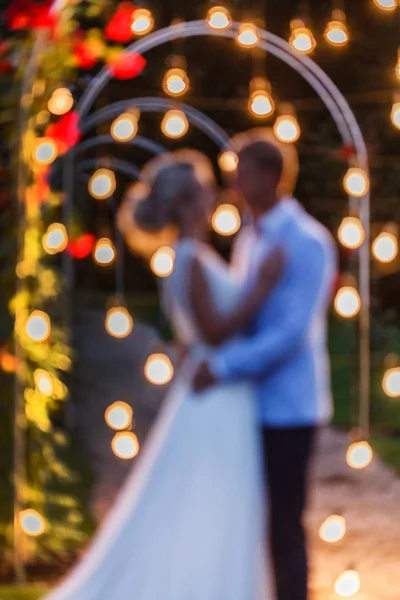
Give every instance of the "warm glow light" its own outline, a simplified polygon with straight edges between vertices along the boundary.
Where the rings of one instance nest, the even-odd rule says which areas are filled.
[[[110,239],[106,238],[102,238],[97,241],[94,251],[93,256],[95,261],[98,265],[105,266],[112,264],[114,261],[116,256],[116,252],[113,244]]]
[[[251,23],[242,23],[239,28],[236,39],[238,44],[244,47],[248,48],[256,46],[259,43],[260,39],[259,33],[256,27]]]
[[[175,251],[171,248],[166,246],[160,248],[156,251],[151,259],[150,264],[152,270],[154,274],[158,276],[163,278],[167,277],[172,273],[174,266],[175,255]]]
[[[46,397],[50,397],[53,393],[54,388],[52,379],[49,373],[41,369],[37,369],[34,373],[34,380],[37,391],[41,394]]]
[[[373,452],[371,446],[365,441],[355,443],[351,444],[347,452],[346,460],[348,465],[352,468],[358,470],[364,469],[371,464],[373,457]]]
[[[45,530],[45,523],[43,517],[36,511],[32,509],[27,509],[19,513],[19,519],[20,525],[23,531],[29,536],[35,537],[41,535]]]
[[[397,257],[398,253],[398,241],[395,235],[391,233],[387,232],[382,232],[375,240],[373,243],[372,249],[374,257],[380,262],[385,263],[390,263]]]
[[[49,316],[45,312],[37,310],[31,313],[27,320],[25,327],[25,331],[29,338],[33,341],[39,342],[43,342],[49,338],[51,331],[51,324]]]
[[[374,0],[375,4],[381,9],[391,11],[396,9],[397,5],[397,0]]]
[[[144,35],[148,33],[153,29],[154,25],[154,19],[150,11],[146,9],[137,9],[134,13],[133,18],[133,22],[131,27],[133,32],[137,35]]]
[[[359,313],[361,306],[361,299],[358,292],[354,287],[350,286],[346,286],[339,289],[336,295],[334,304],[337,312],[341,317],[347,318],[351,318],[355,316]]]
[[[112,442],[112,449],[115,455],[119,458],[126,460],[134,458],[138,454],[139,450],[139,443],[137,438],[135,434],[131,432],[120,432],[114,435]]]
[[[235,234],[240,228],[241,224],[241,220],[240,215],[238,209],[234,206],[230,204],[221,204],[216,210],[213,216],[212,221],[212,225],[215,231],[219,234],[225,236],[230,236]]]
[[[400,129],[400,102],[395,102],[392,107],[391,116],[391,120],[393,125],[398,129]],[[400,68],[400,63],[399,65],[399,70]],[[400,79],[400,74],[399,77]]]
[[[51,255],[61,252],[67,247],[68,243],[68,237],[66,229],[64,225],[59,223],[52,223],[48,228],[46,233],[43,237],[42,242],[43,247],[46,252]]]
[[[270,93],[264,90],[263,90],[253,92],[250,98],[249,103],[249,109],[252,113],[254,115],[258,117],[266,117],[270,115],[274,112],[275,107]]]
[[[105,326],[108,333],[112,336],[116,338],[124,338],[128,336],[131,332],[133,328],[133,320],[130,314],[126,308],[122,307],[115,307],[108,310],[106,317]]]
[[[350,249],[356,249],[360,247],[363,243],[365,239],[365,232],[363,226],[359,218],[353,217],[345,217],[342,222],[339,228],[338,235],[339,240],[342,245]]]
[[[117,401],[111,405],[106,409],[105,416],[105,421],[109,427],[115,430],[123,430],[129,427],[131,427],[133,415],[133,411],[131,407],[125,402]]]
[[[229,11],[225,8],[221,6],[217,6],[210,9],[207,16],[207,21],[210,28],[216,30],[222,31],[227,29],[232,25],[232,20]]]
[[[400,81],[400,49],[399,47],[398,54],[398,59],[396,64],[395,71],[396,76]]]
[[[147,360],[145,366],[144,372],[147,379],[150,383],[157,385],[162,385],[166,384],[171,381],[174,372],[172,363],[168,357],[164,354],[152,354]]]
[[[68,88],[60,88],[54,91],[48,102],[48,110],[54,115],[60,116],[65,114],[70,111],[74,103],[74,100],[72,94]]]
[[[163,88],[164,92],[172,96],[180,96],[184,94],[189,88],[189,80],[187,75],[184,69],[175,68],[168,70],[164,77],[163,84]]]
[[[111,126],[110,132],[113,138],[117,141],[123,142],[127,142],[133,139],[137,135],[138,129],[138,118],[133,114],[128,113],[124,113],[115,119]]]
[[[332,515],[327,518],[321,526],[319,532],[320,538],[324,541],[328,543],[336,543],[343,539],[346,533],[346,523],[345,519],[341,516],[336,515]]]
[[[363,169],[359,168],[350,168],[347,172],[344,179],[344,187],[347,193],[351,196],[355,197],[360,198],[364,196],[368,193],[369,189],[369,179],[366,173]]]
[[[189,123],[186,116],[182,111],[176,110],[169,110],[165,115],[162,122],[161,128],[163,133],[168,137],[173,139],[177,139],[185,135],[189,128]]]
[[[102,200],[110,197],[114,192],[116,188],[116,183],[115,174],[111,170],[102,168],[96,171],[92,176],[89,181],[88,187],[91,195],[96,199]]]
[[[335,583],[334,590],[337,595],[341,597],[351,597],[358,593],[360,589],[361,585],[359,574],[353,570],[349,570],[342,573],[338,578]]]
[[[219,166],[221,170],[226,173],[234,173],[237,169],[238,161],[238,157],[236,153],[232,151],[228,150],[220,154],[218,161]]]
[[[274,125],[274,133],[276,138],[280,141],[286,143],[292,143],[296,142],[299,138],[301,133],[299,124],[295,116],[291,115],[280,115],[277,119]]]
[[[383,380],[383,389],[386,395],[392,398],[400,398],[400,367],[395,367],[397,368],[392,368],[386,371]]]
[[[42,137],[44,138],[39,138],[35,141],[33,151],[33,159],[36,164],[43,166],[50,165],[57,158],[58,152],[57,146],[54,140],[47,137]]]
[[[340,21],[331,21],[327,26],[325,33],[325,37],[332,45],[339,46],[343,46],[347,44],[349,40],[349,36],[348,31],[346,24]]]
[[[314,49],[316,45],[316,41],[310,29],[306,27],[304,23],[300,20],[296,20],[292,22],[291,29],[291,36],[289,40],[292,47],[299,52],[306,54],[311,53]]]

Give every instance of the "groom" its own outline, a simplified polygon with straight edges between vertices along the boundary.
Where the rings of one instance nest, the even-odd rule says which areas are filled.
[[[258,259],[273,246],[280,246],[284,251],[285,265],[276,289],[258,312],[243,337],[227,343],[218,350],[211,362],[200,366],[193,383],[197,392],[219,382],[244,378],[257,382],[265,459],[265,477],[268,485],[270,523],[268,544],[271,549],[278,600],[307,600],[308,573],[306,543],[302,520],[306,502],[308,469],[313,449],[317,427],[329,421],[332,409],[331,402],[329,364],[326,341],[326,319],[336,272],[336,251],[329,233],[292,198],[280,198],[277,191],[283,168],[283,159],[277,147],[263,141],[253,141],[240,150],[236,184],[252,212],[254,226],[245,235],[247,244],[242,244],[249,279],[256,270]]]

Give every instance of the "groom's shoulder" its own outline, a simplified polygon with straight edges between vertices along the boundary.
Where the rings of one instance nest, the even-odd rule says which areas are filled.
[[[292,241],[292,248],[297,252],[302,249],[307,253],[317,252],[334,257],[336,250],[336,245],[332,235],[324,225],[303,209],[301,209],[297,214],[293,214],[288,225],[290,230],[288,238]]]

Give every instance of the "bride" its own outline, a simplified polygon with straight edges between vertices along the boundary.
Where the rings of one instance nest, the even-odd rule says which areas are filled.
[[[141,229],[153,234],[168,226],[176,227],[178,234],[174,272],[166,281],[163,293],[167,313],[181,342],[190,348],[189,356],[170,390],[147,442],[117,501],[81,562],[63,584],[46,597],[50,600],[271,600],[267,582],[264,540],[263,490],[255,400],[251,383],[244,382],[220,385],[200,395],[191,392],[191,374],[199,359],[212,356],[212,347],[241,329],[274,285],[282,266],[280,252],[275,252],[261,264],[257,281],[251,286],[236,280],[229,268],[205,242],[215,198],[215,187],[211,185],[211,166],[206,184],[192,161],[178,157],[159,168],[145,197],[137,206],[134,220]]]

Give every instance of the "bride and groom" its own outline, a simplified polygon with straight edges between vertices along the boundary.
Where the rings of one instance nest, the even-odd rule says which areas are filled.
[[[167,396],[151,434],[113,509],[77,568],[46,600],[294,600],[307,600],[307,555],[302,519],[307,493],[307,475],[317,427],[329,420],[331,413],[329,370],[326,346],[326,316],[335,274],[335,247],[328,233],[291,198],[280,198],[277,191],[283,168],[280,150],[265,141],[253,141],[240,150],[236,184],[253,216],[253,224],[242,231],[234,251],[233,264],[240,264],[238,270],[228,266],[204,241],[214,207],[215,191],[210,173],[202,179],[195,164],[181,160],[162,166],[155,175],[145,198],[138,205],[134,219],[142,229],[155,234],[171,224],[178,233],[174,271],[165,281],[163,292],[165,310],[181,342],[190,350]]]

